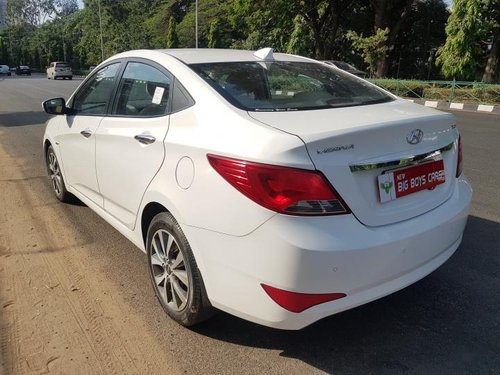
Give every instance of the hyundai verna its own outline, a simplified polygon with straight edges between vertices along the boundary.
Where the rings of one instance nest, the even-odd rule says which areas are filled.
[[[147,254],[152,284],[159,301],[169,317],[186,326],[201,322],[218,309],[260,324],[283,329],[300,329],[320,319],[393,293],[419,280],[443,264],[460,246],[473,191],[462,173],[460,136],[453,116],[411,103],[334,67],[307,58],[277,53],[268,48],[257,51],[202,49],[132,51],[116,55],[96,67],[67,101],[60,97],[44,102],[46,112],[57,115],[48,121],[43,143],[50,180],[57,199],[65,202],[72,193]]]

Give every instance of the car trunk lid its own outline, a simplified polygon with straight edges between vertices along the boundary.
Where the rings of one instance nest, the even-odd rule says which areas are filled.
[[[362,106],[310,111],[270,112],[249,112],[250,116],[263,123],[300,137],[304,142],[315,167],[326,176],[350,208],[359,221],[368,226],[381,226],[405,220],[422,214],[440,205],[450,197],[455,183],[457,144],[458,135],[453,116],[401,100],[397,100],[388,103]],[[436,174],[438,169],[444,169],[444,179],[425,189],[392,199],[383,199],[384,188],[380,185],[391,176],[394,180],[402,175],[413,176],[413,183],[418,175]],[[412,170],[401,170],[421,163],[435,163],[431,166],[419,167]],[[417,142],[411,138],[417,136],[421,130],[423,137]]]

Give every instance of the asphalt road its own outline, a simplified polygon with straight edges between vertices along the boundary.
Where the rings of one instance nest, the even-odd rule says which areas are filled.
[[[65,268],[64,260],[77,255],[83,257],[75,272],[82,277],[92,274],[97,281],[79,285],[70,297],[74,307],[84,298],[88,309],[99,309],[100,314],[67,328],[67,337],[75,343],[84,336],[98,357],[100,347],[113,352],[113,345],[103,345],[109,339],[95,328],[115,327],[111,333],[129,355],[131,366],[125,372],[213,374],[234,373],[281,373],[294,374],[315,373],[362,374],[500,374],[500,116],[476,113],[455,113],[464,148],[464,171],[473,185],[474,195],[470,218],[462,244],[456,254],[442,267],[418,283],[385,298],[323,320],[301,331],[280,331],[259,326],[222,313],[200,326],[190,330],[180,327],[165,316],[154,296],[148,276],[146,257],[130,243],[89,209],[79,204],[58,204],[52,196],[45,175],[41,144],[46,115],[41,112],[40,101],[53,97],[68,97],[80,81],[48,81],[43,78],[0,78],[0,147],[19,171],[19,185],[4,183],[0,195],[6,197],[8,186],[18,186],[33,197],[30,202],[2,200],[12,213],[0,205],[0,228],[6,231],[16,214],[14,207],[25,205],[31,210],[32,229],[47,215],[53,218],[47,226],[45,238],[55,231],[63,238],[74,236],[77,246],[59,249],[58,265]],[[0,285],[0,327],[6,339],[0,338],[1,372],[36,372],[23,355],[23,347],[13,350],[14,341],[22,341],[37,335],[37,327],[32,332],[22,331],[27,325],[16,325],[16,312],[3,294],[12,296],[13,291]],[[19,256],[34,262],[45,253],[49,256],[54,249],[42,249],[35,254],[16,254],[17,249],[2,248],[2,241],[9,233],[0,233],[0,275],[3,284],[14,270],[1,267]],[[92,361],[91,353],[87,358],[68,355],[48,358],[46,368],[57,365],[56,372],[67,373],[69,368],[83,369],[86,361]],[[92,368],[92,372],[110,372],[109,361],[123,361],[120,353],[105,358]],[[12,171],[6,161],[0,160],[0,170]],[[56,247],[59,239],[53,234],[48,240]],[[145,352],[162,359],[153,363]],[[135,345],[144,352],[133,352]],[[40,206],[45,214],[37,214]],[[67,229],[75,232],[64,235]],[[6,178],[0,174],[0,182]]]

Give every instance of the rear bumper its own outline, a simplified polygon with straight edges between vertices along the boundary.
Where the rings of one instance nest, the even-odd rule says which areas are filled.
[[[308,218],[276,215],[247,236],[237,237],[191,227],[184,228],[197,257],[210,301],[215,307],[259,324],[282,329],[300,329],[324,317],[361,305],[399,290],[423,278],[444,263],[458,249],[466,222],[472,194],[470,186],[464,178],[460,178],[450,199],[435,209],[417,217],[399,223],[378,227],[365,227],[353,215],[313,218]],[[312,307],[300,313],[289,312],[275,303],[261,287],[262,283],[285,290],[306,293],[346,293],[347,297]]]
[[[73,75],[73,73],[71,72],[55,72],[54,75],[54,77],[72,77]]]

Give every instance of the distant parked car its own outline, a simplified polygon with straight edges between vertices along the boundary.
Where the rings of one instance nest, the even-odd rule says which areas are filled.
[[[0,75],[5,74],[9,76],[11,76],[11,74],[10,69],[8,65],[0,65]]]
[[[21,65],[22,66],[18,66],[15,71],[16,75],[31,75],[31,71],[29,67]]]
[[[47,78],[50,79],[54,79],[61,78],[65,79],[67,78],[71,80],[73,76],[72,70],[69,64],[65,62],[51,62],[50,66],[47,69]]]
[[[367,73],[357,69],[357,68],[350,64],[345,62],[332,60],[327,60],[329,61],[323,61],[323,62],[337,67],[338,68],[360,77],[364,78],[368,76],[368,74]]]

